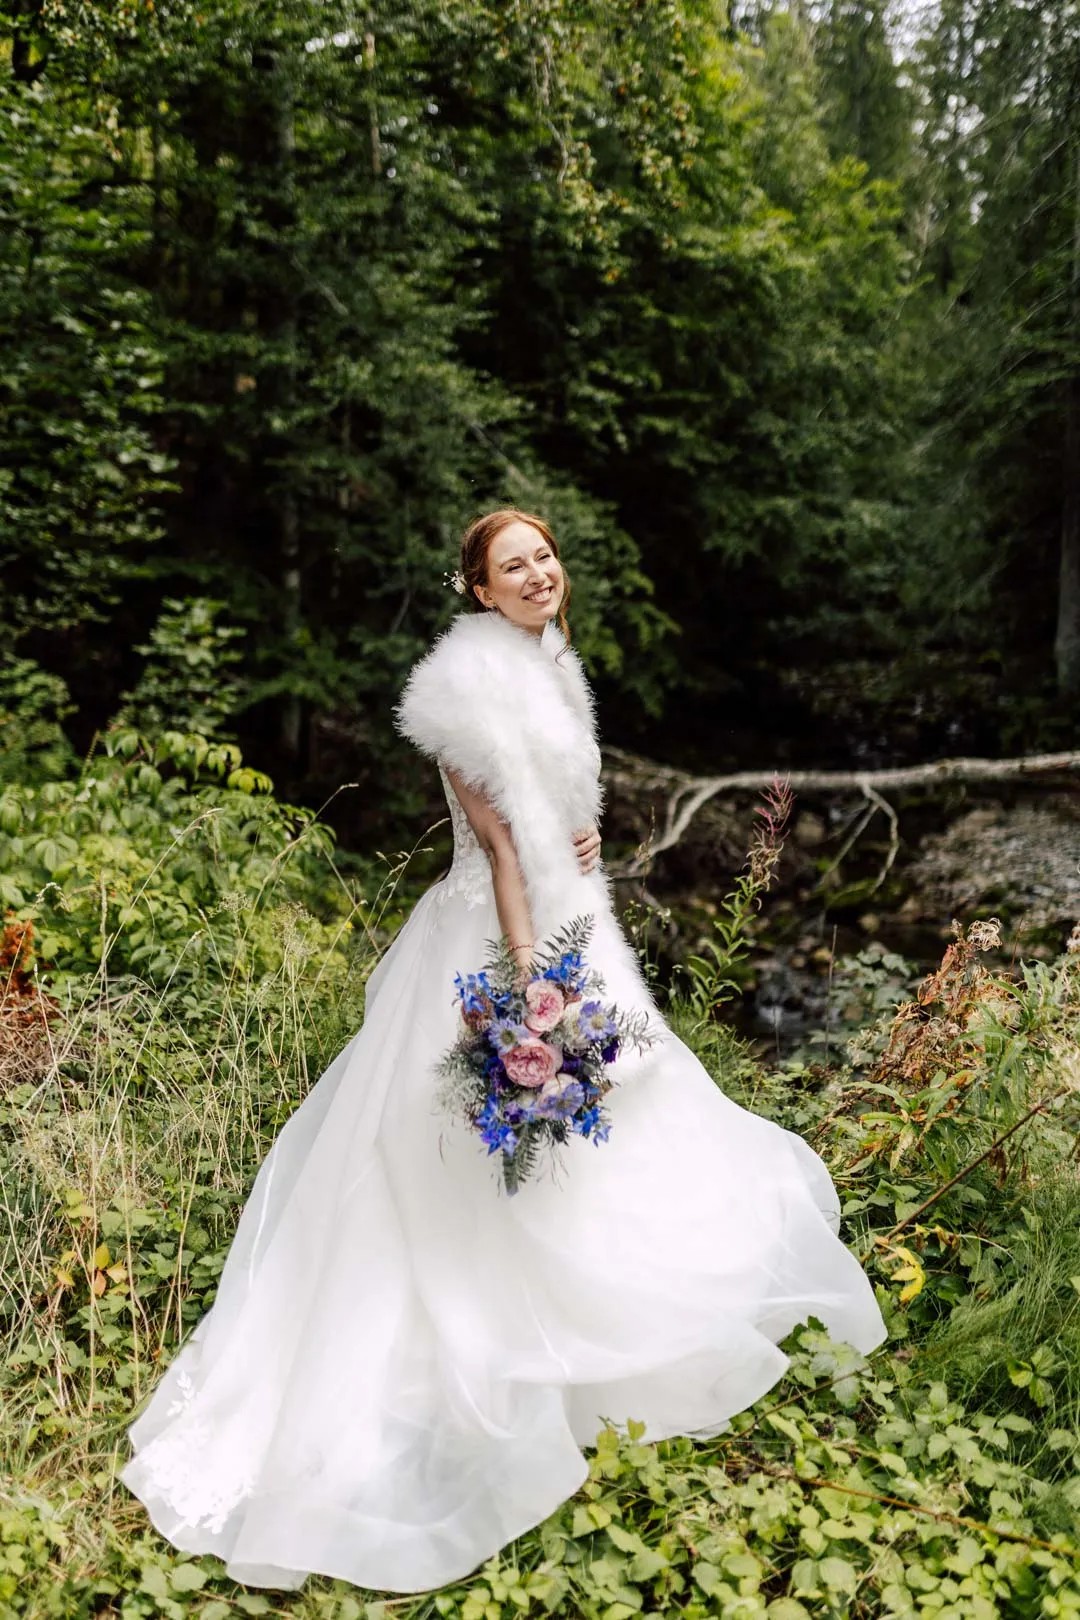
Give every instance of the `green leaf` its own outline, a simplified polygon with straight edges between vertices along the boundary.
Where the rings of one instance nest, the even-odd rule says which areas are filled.
[[[796,1561],[791,1568],[791,1584],[795,1593],[813,1597],[820,1593],[819,1569],[818,1560],[804,1558]]]
[[[722,1562],[722,1569],[728,1574],[740,1579],[752,1577],[760,1577],[763,1567],[758,1559],[748,1552],[736,1552],[726,1555]]]
[[[595,1533],[597,1527],[588,1512],[586,1506],[579,1505],[574,1508],[571,1523],[571,1535],[575,1538],[581,1538]]]
[[[857,1588],[858,1578],[856,1569],[848,1560],[830,1555],[820,1560],[818,1567],[820,1579],[827,1589],[831,1591],[841,1592],[854,1597]]]
[[[801,1447],[803,1443],[803,1436],[794,1422],[784,1414],[773,1412],[765,1412],[765,1419],[771,1427],[785,1436]]]
[[[700,1560],[695,1563],[693,1570],[693,1580],[707,1596],[712,1596],[722,1587],[726,1588],[727,1584],[723,1579],[719,1568],[706,1560]]]
[[[630,1578],[634,1581],[649,1582],[669,1567],[669,1560],[656,1549],[645,1547],[630,1560],[629,1571]]]
[[[987,1550],[984,1544],[971,1535],[962,1535],[958,1541],[952,1554],[943,1560],[943,1568],[967,1577],[987,1556]]]
[[[170,1572],[169,1579],[173,1590],[181,1593],[197,1591],[205,1584],[208,1577],[207,1573],[197,1565],[193,1563],[186,1563],[175,1566]]]
[[[139,1589],[156,1598],[165,1599],[170,1596],[170,1588],[168,1572],[162,1564],[150,1564],[142,1566],[140,1573]]]
[[[617,1522],[613,1521],[607,1528],[607,1533],[612,1542],[623,1553],[635,1553],[645,1550],[645,1544],[640,1536],[627,1530]]]

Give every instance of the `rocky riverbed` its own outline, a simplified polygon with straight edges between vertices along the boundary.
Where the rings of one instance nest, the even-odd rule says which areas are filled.
[[[755,923],[755,945],[741,975],[742,1001],[731,1013],[742,1031],[781,1054],[842,1026],[852,987],[875,979],[896,986],[895,997],[937,963],[954,930],[953,923],[997,915],[1003,926],[1002,962],[1058,955],[1080,915],[1080,792],[1026,785],[1002,791],[950,789],[895,797],[890,806],[897,817],[895,843],[883,809],[865,821],[867,802],[857,795],[797,799],[776,882]],[[659,855],[645,877],[618,882],[618,890],[665,977],[708,943],[720,904],[743,864],[755,821],[756,796],[742,793],[707,801],[675,846]],[[671,784],[644,760],[637,771],[622,754],[609,774],[605,833],[616,866],[664,826]]]

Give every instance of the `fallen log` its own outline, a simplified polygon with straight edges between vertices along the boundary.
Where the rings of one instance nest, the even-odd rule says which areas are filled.
[[[761,792],[780,774],[795,793],[859,793],[867,803],[861,819],[834,862],[836,866],[879,809],[890,823],[890,848],[874,888],[880,886],[900,847],[897,814],[883,795],[888,790],[905,790],[948,783],[997,784],[1062,774],[1080,774],[1080,751],[994,759],[961,756],[910,766],[851,771],[797,770],[784,773],[761,770],[740,771],[718,776],[699,776],[649,761],[616,748],[606,748],[606,776],[614,788],[660,790],[666,797],[662,829],[643,843],[633,856],[608,868],[614,878],[630,878],[646,876],[658,855],[677,845],[703,804],[722,794],[740,791]]]

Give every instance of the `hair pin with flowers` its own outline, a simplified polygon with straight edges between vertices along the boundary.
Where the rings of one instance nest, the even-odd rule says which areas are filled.
[[[458,569],[452,572],[445,571],[443,577],[444,585],[451,587],[458,595],[465,596],[467,589],[464,576]]]

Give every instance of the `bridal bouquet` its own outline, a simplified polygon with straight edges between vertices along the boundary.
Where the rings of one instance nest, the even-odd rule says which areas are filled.
[[[541,1148],[555,1149],[575,1136],[606,1142],[611,1124],[602,1100],[613,1084],[608,1071],[625,1044],[648,1045],[645,1014],[628,1016],[602,999],[603,981],[584,959],[592,919],[579,918],[536,956],[525,978],[506,947],[498,947],[480,972],[454,977],[463,1031],[438,1066],[445,1083],[440,1096],[445,1107],[471,1124],[491,1154],[499,1152],[506,1191],[513,1195],[534,1168]]]

